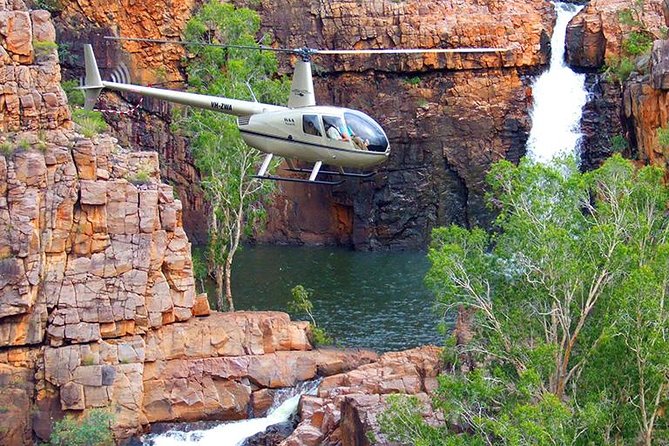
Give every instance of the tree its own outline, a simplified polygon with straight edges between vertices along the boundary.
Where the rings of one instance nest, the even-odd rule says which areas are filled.
[[[291,289],[292,298],[288,303],[288,309],[292,312],[298,314],[306,314],[310,321],[311,341],[317,346],[330,345],[334,343],[334,341],[330,335],[322,328],[318,326],[313,313],[312,291],[305,288],[301,285],[298,285]]]
[[[111,422],[113,417],[110,413],[101,409],[92,409],[86,413],[86,415],[78,419],[70,415],[66,415],[62,420],[58,421],[54,424],[49,444],[53,446],[112,446],[114,442],[110,427]]]
[[[666,205],[668,196],[659,168],[647,167],[636,171],[631,163],[616,155],[597,170],[582,174],[568,161],[553,167],[522,161],[518,167],[504,161],[493,166],[488,178],[492,188],[490,201],[499,211],[496,233],[454,227],[435,229],[429,256],[432,266],[426,279],[445,314],[471,311],[473,337],[466,345],[450,341],[446,348],[453,373],[442,376],[433,404],[444,413],[448,425],[438,431],[439,442],[431,441],[422,444],[542,445],[569,444],[650,444],[655,439],[666,439],[664,411],[669,373],[666,338],[669,314],[664,303],[669,275]],[[397,417],[386,417],[386,432],[396,432]]]
[[[243,234],[250,233],[261,225],[265,216],[263,203],[273,191],[273,184],[252,178],[259,159],[259,152],[249,147],[241,140],[234,117],[219,113],[185,107],[177,115],[176,126],[189,137],[195,163],[202,176],[202,187],[210,205],[208,268],[216,283],[218,308],[235,311],[231,288],[231,268]],[[253,89],[259,101],[269,103],[286,102],[288,92],[288,81],[276,78],[277,62],[273,53],[257,51],[193,45],[189,47],[187,71],[189,84],[193,92],[251,100],[249,88]],[[257,47],[256,37],[260,23],[258,15],[254,11],[213,0],[209,2],[187,23],[184,40]]]

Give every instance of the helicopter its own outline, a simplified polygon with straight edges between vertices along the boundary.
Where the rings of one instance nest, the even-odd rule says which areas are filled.
[[[509,51],[504,48],[397,49],[337,50],[322,50],[305,47],[292,49],[257,46],[222,45],[209,43],[123,37],[104,37],[111,40],[124,40],[157,43],[190,44],[273,51],[297,55],[297,60],[293,74],[288,102],[285,106],[150,87],[102,80],[91,44],[84,44],[85,78],[84,84],[81,88],[85,94],[85,109],[92,110],[103,88],[132,93],[193,107],[210,110],[236,116],[238,128],[245,143],[266,154],[255,177],[264,180],[285,181],[312,184],[337,185],[344,181],[329,181],[317,179],[319,174],[364,178],[372,176],[376,172],[358,173],[345,169],[367,170],[384,163],[390,157],[390,143],[384,130],[375,120],[361,111],[342,107],[316,105],[311,68],[311,58],[315,55],[353,55],[443,53],[489,53]],[[283,157],[289,166],[288,170],[305,174],[306,178],[301,178],[272,175],[267,172],[274,156]],[[309,169],[297,167],[296,160],[314,165]],[[321,170],[324,164],[331,166],[338,170]]]

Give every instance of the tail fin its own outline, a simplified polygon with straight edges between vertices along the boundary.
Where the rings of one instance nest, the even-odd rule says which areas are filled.
[[[288,102],[288,107],[295,108],[310,106],[315,105],[315,99],[310,61],[299,59],[295,67],[291,86],[291,90]]]
[[[84,47],[85,69],[86,73],[85,78],[85,85],[80,89],[84,90],[85,96],[85,103],[84,108],[87,110],[91,110],[95,104],[102,89],[104,88],[95,58],[91,44],[85,44]]]

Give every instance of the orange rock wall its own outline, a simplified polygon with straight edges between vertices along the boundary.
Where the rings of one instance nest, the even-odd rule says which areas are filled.
[[[27,11],[22,1],[0,1],[0,56],[0,73],[8,75],[0,78],[0,211],[0,387],[0,445],[20,445],[48,439],[53,422],[66,414],[81,415],[96,407],[112,410],[114,434],[119,441],[142,431],[149,422],[201,419],[245,419],[257,392],[312,378],[326,368],[334,373],[374,360],[374,354],[334,352],[310,352],[307,323],[291,322],[287,314],[272,312],[222,314],[210,312],[206,295],[196,295],[189,241],[182,227],[182,207],[171,186],[161,183],[157,152],[131,152],[106,133],[86,138],[70,120],[70,112],[60,84],[60,69],[53,46],[44,54],[30,35],[53,39],[53,26],[46,11]]]
[[[489,215],[483,203],[484,173],[492,162],[503,157],[516,159],[522,154],[529,127],[528,110],[532,100],[527,91],[532,75],[547,62],[548,43],[555,14],[550,3],[539,0],[511,3],[497,0],[428,2],[418,0],[358,2],[351,0],[320,3],[280,0],[248,4],[260,13],[263,32],[269,33],[277,45],[288,47],[308,46],[325,48],[436,47],[487,46],[511,49],[502,54],[424,55],[388,57],[315,57],[317,102],[359,108],[376,118],[388,131],[392,149],[391,158],[378,177],[366,182],[351,181],[339,188],[280,186],[281,192],[270,209],[270,225],[258,240],[271,242],[351,245],[361,249],[390,247],[423,248],[432,226],[456,222],[464,225],[485,222]],[[184,141],[169,134],[170,108],[153,101],[143,101],[140,115],[128,116],[107,115],[121,142],[139,148],[159,151],[167,161],[162,168],[164,177],[174,184],[184,204],[183,214],[188,232],[203,241],[205,204],[194,185],[199,181]],[[139,17],[150,16],[153,6],[142,3],[124,4],[125,10],[114,8],[101,16],[101,1],[78,1],[65,8],[58,20],[58,29],[67,35],[73,23],[88,23],[101,33],[133,33],[142,37],[172,38],[179,35],[192,10],[160,2],[167,16],[160,23],[142,19],[143,29],[134,29]],[[178,55],[172,47],[126,43],[115,57],[118,44],[100,40],[91,30],[90,37],[109,70],[122,62],[133,68],[131,78],[136,82],[156,80],[155,71],[168,72],[167,80],[179,80]],[[129,109],[139,100],[132,96],[119,101],[108,96],[102,107]],[[291,59],[281,59],[282,72],[291,73]],[[399,204],[415,203],[407,213]]]

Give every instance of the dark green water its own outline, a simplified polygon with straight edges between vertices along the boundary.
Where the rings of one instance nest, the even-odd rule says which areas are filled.
[[[441,338],[437,331],[437,316],[432,312],[433,298],[422,281],[429,264],[423,252],[359,252],[336,248],[290,247],[279,246],[244,247],[235,258],[233,269],[233,295],[237,309],[276,310],[287,311],[287,303],[291,297],[290,289],[299,284],[313,291],[313,298],[315,318],[342,346],[370,348],[379,351],[398,350],[431,343],[441,344]]]

